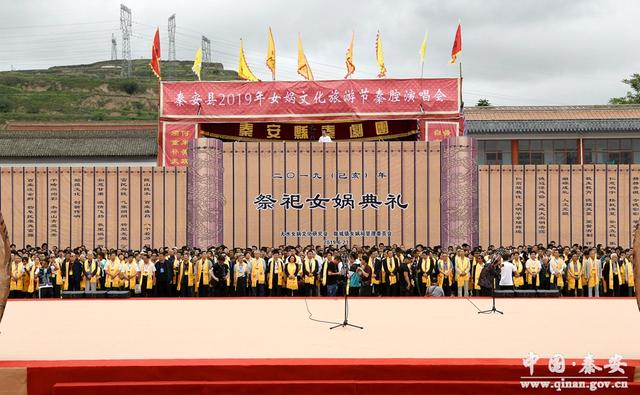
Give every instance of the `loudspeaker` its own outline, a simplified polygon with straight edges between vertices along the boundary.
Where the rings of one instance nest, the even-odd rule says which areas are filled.
[[[514,297],[514,291],[512,290],[495,290],[494,293],[495,297],[498,298],[503,298]]]
[[[536,291],[534,290],[515,290],[515,296],[518,297],[536,297]]]
[[[556,290],[537,290],[537,296],[540,297],[560,297],[560,290],[554,289]]]
[[[86,298],[105,298],[107,293],[107,291],[94,291],[92,292],[86,292],[85,295]]]
[[[109,298],[130,298],[131,294],[130,295],[130,291],[109,291],[106,293],[106,297]]]
[[[62,291],[61,294],[62,298],[64,299],[83,298],[85,297],[85,292],[83,291]]]

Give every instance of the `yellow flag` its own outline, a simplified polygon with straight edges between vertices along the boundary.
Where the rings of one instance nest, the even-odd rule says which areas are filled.
[[[239,78],[245,80],[254,81],[258,81],[258,79],[252,72],[247,64],[244,52],[242,39],[240,39],[240,48],[239,59],[238,74]]]
[[[313,80],[313,74],[309,64],[303,50],[300,34],[299,33],[298,40],[298,63],[297,72],[307,80]]]
[[[355,66],[353,62],[353,48],[355,33],[352,33],[352,38],[346,53],[346,61],[347,75],[346,73],[345,79],[347,78],[355,72]]]
[[[387,69],[386,68],[384,62],[384,58],[381,40],[381,36],[379,31],[377,32],[376,41],[376,57],[378,65],[379,70],[378,77],[381,78],[386,76]]]
[[[276,57],[275,42],[272,33],[271,29],[269,26],[268,37],[268,45],[266,62],[267,66],[272,72],[272,79],[275,80],[276,66]]]
[[[426,31],[420,48],[420,61],[421,65],[424,64],[424,60],[426,56],[427,44],[427,34]]]
[[[203,49],[199,48],[198,49],[195,56],[194,62],[192,67],[192,71],[197,75],[199,81],[201,78],[202,56],[202,50]]]

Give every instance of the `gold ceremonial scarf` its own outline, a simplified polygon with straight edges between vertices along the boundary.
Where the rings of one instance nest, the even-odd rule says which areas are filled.
[[[265,262],[263,258],[258,258],[260,259],[252,258],[251,276],[252,286],[254,287],[258,284],[265,284]]]
[[[118,276],[120,269],[121,262],[116,256],[115,260],[107,260],[107,265],[106,270],[107,274],[105,278],[105,288],[119,288],[121,284],[120,278]]]
[[[275,267],[279,268],[277,273],[278,277],[277,285],[282,285],[283,271],[282,263],[283,263],[282,257],[275,260],[273,257],[269,259],[269,265],[268,288],[273,290],[273,277],[275,273]]]
[[[421,260],[420,266],[421,268],[422,274],[423,272],[421,282],[427,286],[431,286],[431,279],[428,273],[431,270],[432,264],[430,256],[425,258],[420,258]]]
[[[315,258],[311,258],[312,264],[310,261],[308,257],[305,257],[304,262],[305,272],[305,276],[304,280],[305,284],[312,284],[314,283],[315,275],[312,273],[316,271],[317,262]],[[312,274],[307,274],[307,273],[311,273]]]
[[[181,290],[182,279],[184,274],[184,263],[185,263],[184,259],[180,261],[179,268],[179,272],[177,286],[177,291]],[[188,262],[188,274],[187,272],[188,280],[188,286],[193,286],[193,263],[191,259],[189,259]]]
[[[37,268],[35,262],[30,260],[30,262],[31,268],[29,272],[28,285],[26,292],[31,293],[33,293],[35,289],[37,286],[38,281],[35,277],[35,272]]]
[[[552,260],[550,264],[551,268],[553,268],[553,271],[559,273],[557,277],[557,284],[556,283],[556,275],[552,274],[550,280],[552,284],[556,284],[558,288],[562,288],[564,285],[563,275],[564,271],[564,262],[561,258],[551,257]]]
[[[383,265],[383,282],[384,282],[388,279],[389,285],[394,285],[397,281],[395,273],[396,269],[396,258],[392,257],[393,258],[386,257],[388,258],[385,258],[386,265]]]
[[[540,286],[540,278],[539,274],[541,265],[540,266],[540,261],[537,259],[534,260],[530,259],[528,260],[532,262],[536,265],[530,265],[526,270],[527,284],[531,285],[533,278],[534,273],[536,276],[536,286]]]
[[[247,263],[243,258],[240,262],[236,261],[236,263],[234,267],[234,288],[238,289],[237,288],[237,281],[240,276],[241,278],[240,273],[242,273],[245,277],[246,275],[246,267]]]
[[[474,281],[474,289],[476,290],[480,290],[481,288],[479,282],[479,280],[480,274],[485,264],[483,260],[480,260],[480,262],[477,262],[475,266]]]
[[[468,257],[461,258],[456,255],[455,259],[456,271],[456,275],[457,279],[458,287],[463,287],[465,282],[469,277],[469,270],[470,262]],[[460,274],[461,270],[462,271],[468,272],[464,275]]]
[[[298,288],[298,284],[296,276],[296,272],[298,268],[298,267],[297,263],[291,262],[287,262],[286,266],[287,274],[286,284],[286,288],[292,290],[297,290]]]
[[[22,291],[22,280],[24,265],[22,261],[19,261],[17,266],[15,262],[11,262],[11,273],[12,277],[16,278],[15,280],[11,279],[10,286],[10,291],[18,290]]]
[[[198,260],[197,271],[197,275],[195,285],[195,291],[197,292],[199,288],[202,279],[203,285],[209,285],[208,279],[210,278],[208,274],[209,270],[209,266],[208,264],[209,260],[206,258],[202,258]],[[206,276],[206,278],[203,277]]]
[[[142,282],[143,279],[146,274],[147,278],[146,289],[149,290],[153,288],[153,270],[152,265],[154,265],[150,262],[146,265],[143,261],[141,273],[141,277],[140,281]],[[135,281],[134,283],[134,288],[135,286]]]
[[[129,289],[134,290],[137,283],[137,264],[133,261],[129,263],[124,263],[125,267],[121,272],[126,272],[125,280],[123,285]]]
[[[446,261],[444,261],[441,259],[438,260],[438,266],[439,270],[438,277],[438,284],[441,288],[443,286],[445,275],[449,281],[449,285],[451,286],[453,282],[453,277],[450,259],[448,257]]]
[[[599,285],[599,280],[597,270],[597,258],[592,258],[588,257],[583,259],[583,270],[589,270],[589,273],[585,273],[585,278],[587,281],[588,287],[595,287]]]
[[[516,272],[517,276],[514,276],[513,279],[514,287],[518,288],[523,286],[524,284],[524,279],[522,275],[523,267],[523,266],[522,262],[518,259],[519,260],[514,260],[514,264],[516,268]]]
[[[56,274],[56,285],[60,286],[63,285],[63,279],[61,271],[61,259],[59,258],[55,258],[54,260],[53,267],[55,268]]]
[[[371,283],[372,285],[376,285],[380,284],[380,280],[375,273],[375,268],[373,262],[373,260],[374,258],[370,256],[368,262],[368,264],[371,268],[372,272],[371,279]]]
[[[576,289],[581,289],[583,285],[582,280],[583,279],[582,272],[582,265],[580,261],[575,261],[571,260],[569,264],[568,274],[567,278],[568,288],[569,290]],[[576,274],[578,277],[577,281],[578,283],[576,288]]]

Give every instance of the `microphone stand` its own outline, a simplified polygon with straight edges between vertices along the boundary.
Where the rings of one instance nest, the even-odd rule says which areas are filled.
[[[489,310],[479,311],[478,314],[485,314],[498,313],[503,315],[504,313],[496,308],[496,300],[495,295],[496,279],[495,276],[493,280],[492,295],[492,308]]]
[[[360,329],[364,329],[363,327],[349,323],[348,320],[348,284],[349,280],[348,275],[349,267],[347,263],[345,267],[345,271],[344,302],[344,319],[342,323],[336,325],[329,328],[331,330],[340,327],[347,327],[347,326],[356,328]]]

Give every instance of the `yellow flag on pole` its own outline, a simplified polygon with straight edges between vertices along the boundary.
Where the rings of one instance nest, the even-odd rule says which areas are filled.
[[[426,56],[427,44],[427,34],[426,31],[420,48],[420,61],[421,65],[424,64],[424,60]]]
[[[201,76],[202,58],[202,48],[198,48],[198,49],[195,56],[194,62],[192,67],[192,71],[195,73],[198,78],[198,80],[201,80]]]
[[[275,42],[272,33],[271,29],[269,26],[268,37],[268,45],[266,63],[267,67],[271,70],[272,74],[272,79],[275,80],[276,68],[276,57]]]
[[[303,50],[300,34],[298,36],[298,61],[297,72],[303,77],[307,80],[313,80],[313,74],[309,64]]]
[[[353,31],[351,40],[348,48],[346,54],[346,63],[347,73],[345,77],[345,79],[352,75],[355,71],[355,66],[353,62],[353,49],[355,34]]]
[[[381,78],[386,76],[387,69],[386,68],[384,62],[384,58],[381,40],[381,35],[379,31],[378,30],[376,37],[376,57],[378,65],[379,70],[378,77]]]
[[[252,72],[247,64],[244,52],[242,39],[240,39],[240,48],[239,59],[238,74],[239,78],[245,80],[254,81],[258,81],[258,79]]]

